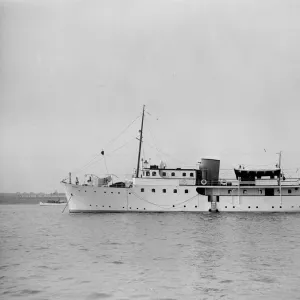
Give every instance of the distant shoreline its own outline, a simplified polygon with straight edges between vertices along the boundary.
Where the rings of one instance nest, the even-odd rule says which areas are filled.
[[[3,204],[39,204],[40,201],[45,202],[48,200],[54,200],[58,199],[67,201],[66,200],[66,196],[63,194],[53,195],[46,195],[41,197],[37,195],[34,196],[36,197],[20,197],[20,195],[15,193],[0,193],[0,205]]]

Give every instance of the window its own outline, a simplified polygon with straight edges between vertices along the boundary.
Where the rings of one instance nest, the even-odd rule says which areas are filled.
[[[232,190],[228,190],[228,194],[231,194],[232,192]]]
[[[150,172],[148,170],[146,173],[146,176],[150,176]]]
[[[166,189],[163,189],[163,193],[166,193]]]
[[[152,173],[152,176],[156,176],[156,172],[154,170]]]
[[[188,189],[185,189],[185,193],[188,193]]]
[[[186,175],[186,173],[181,174],[183,175],[184,178]]]
[[[194,177],[194,173],[190,173],[190,177]]]
[[[247,194],[247,190],[243,190],[243,194]]]
[[[291,194],[292,192],[291,188],[290,190],[289,188],[288,193]]]
[[[173,172],[172,171],[171,176],[175,176],[175,172]]]
[[[176,193],[177,193],[177,189],[174,189],[173,192]]]
[[[155,193],[155,189],[152,189],[152,192]]]
[[[162,175],[165,176],[166,176],[166,172],[163,172]]]
[[[144,188],[141,188],[141,192],[144,192]]]
[[[259,194],[262,194],[263,193],[262,190],[259,190]]]
[[[274,196],[274,189],[270,188],[266,188],[265,191],[265,196]]]

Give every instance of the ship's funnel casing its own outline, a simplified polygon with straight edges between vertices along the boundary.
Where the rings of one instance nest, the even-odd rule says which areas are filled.
[[[220,160],[214,159],[203,158],[201,161],[200,168],[202,176],[202,179],[205,179],[208,183],[215,184],[216,184],[219,180]]]

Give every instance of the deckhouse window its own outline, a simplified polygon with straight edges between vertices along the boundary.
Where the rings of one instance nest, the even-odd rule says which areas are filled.
[[[173,192],[176,193],[177,193],[177,189],[174,189]]]
[[[164,172],[163,171],[162,176],[166,176],[166,172]]]
[[[155,193],[155,189],[152,189],[152,192]]]
[[[173,172],[172,171],[171,176],[175,176],[175,172]]]
[[[243,194],[247,194],[247,190],[243,190]]]
[[[291,188],[290,190],[289,188],[288,193],[291,194],[292,192]]]
[[[166,189],[161,190],[164,192],[162,193],[166,193]]]
[[[190,173],[190,177],[194,177],[194,173]]]
[[[185,189],[185,193],[188,193],[188,189]]]
[[[184,178],[186,175],[186,173],[181,174],[183,175]]]
[[[144,188],[141,188],[141,192],[144,192]]]
[[[154,170],[152,173],[152,176],[156,176],[156,172]]]
[[[232,192],[232,190],[228,190],[228,194],[231,194]]]
[[[150,172],[148,170],[146,173],[146,176],[150,176]]]

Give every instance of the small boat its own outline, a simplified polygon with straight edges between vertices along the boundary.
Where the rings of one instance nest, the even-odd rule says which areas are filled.
[[[53,206],[62,205],[66,205],[67,203],[66,201],[62,201],[59,199],[54,199],[56,200],[50,199],[52,200],[48,200],[45,202],[40,201],[39,205],[42,206]]]

